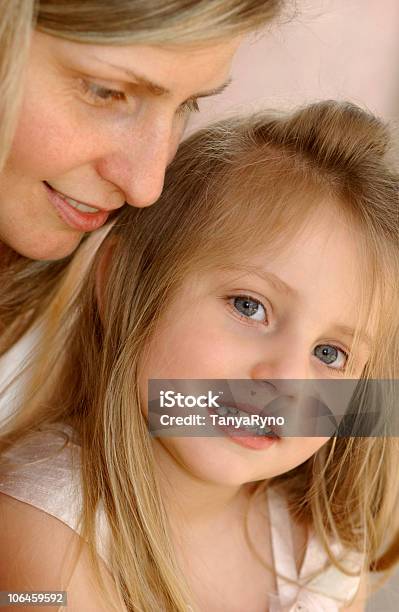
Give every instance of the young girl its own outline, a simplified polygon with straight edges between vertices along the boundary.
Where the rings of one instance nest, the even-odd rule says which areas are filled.
[[[369,570],[387,570],[396,560],[391,538],[398,525],[398,442],[394,437],[265,437],[259,436],[173,437],[151,438],[147,426],[147,386],[149,379],[246,379],[262,390],[280,379],[383,379],[386,384],[398,377],[398,177],[388,162],[388,134],[383,124],[353,106],[325,101],[284,117],[263,114],[245,119],[230,119],[202,131],[184,143],[170,168],[161,202],[150,209],[125,209],[95,254],[79,251],[59,293],[70,296],[70,308],[58,314],[53,304],[48,335],[50,350],[46,368],[35,374],[23,411],[16,416],[1,440],[5,459],[0,480],[2,521],[0,574],[2,590],[67,591],[69,610],[100,610],[238,612],[364,610]],[[77,290],[70,281],[79,270],[82,284]]]

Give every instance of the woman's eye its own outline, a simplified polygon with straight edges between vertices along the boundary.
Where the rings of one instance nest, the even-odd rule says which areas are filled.
[[[254,321],[263,322],[267,321],[266,311],[263,305],[257,300],[253,298],[249,297],[241,296],[230,298],[230,303],[238,313],[242,316]]]
[[[314,355],[321,361],[329,367],[334,369],[343,370],[345,367],[348,357],[347,353],[335,346],[326,344],[322,344],[315,347],[314,351]]]
[[[107,88],[96,83],[90,82],[83,80],[84,91],[93,101],[97,103],[104,104],[115,101],[126,101],[126,95],[123,91]]]

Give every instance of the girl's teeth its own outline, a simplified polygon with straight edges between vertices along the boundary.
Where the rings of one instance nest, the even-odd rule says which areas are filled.
[[[230,416],[230,415],[247,418],[249,416],[247,412],[241,411],[234,407],[222,405],[221,407],[215,408],[215,412],[220,416]],[[274,436],[273,430],[267,426],[263,427],[257,426],[249,427],[251,426],[242,426],[249,434],[259,436]]]
[[[62,196],[72,207],[83,212],[90,213],[96,213],[100,211],[98,209],[87,205],[76,201],[66,196]]]
[[[259,436],[272,436],[274,435],[273,432],[270,427],[265,426],[264,428],[258,427],[256,431],[256,435]]]

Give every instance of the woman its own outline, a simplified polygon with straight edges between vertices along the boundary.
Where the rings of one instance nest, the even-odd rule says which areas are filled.
[[[97,229],[125,203],[140,207],[152,204],[161,193],[165,168],[174,155],[190,111],[197,110],[197,99],[220,91],[228,84],[230,62],[243,34],[262,26],[278,12],[282,0],[216,0],[210,3],[206,0],[114,0],[110,2],[95,0],[0,0],[0,237],[1,249],[0,354],[10,348],[29,327],[53,296],[54,282],[67,266],[68,260],[41,263],[36,260],[59,260],[71,254],[86,233]]]
[[[0,154],[4,167],[0,177],[0,240],[15,251],[32,259],[58,259],[71,253],[85,233],[102,226],[111,214],[125,203],[140,207],[152,204],[160,196],[165,168],[174,155],[190,111],[198,110],[197,99],[220,92],[227,85],[231,60],[243,34],[264,24],[276,12],[280,1],[274,0],[260,3],[256,0],[176,1],[120,0],[110,2],[71,0],[58,1],[8,0],[2,10],[2,128]],[[30,36],[35,14],[38,29]]]

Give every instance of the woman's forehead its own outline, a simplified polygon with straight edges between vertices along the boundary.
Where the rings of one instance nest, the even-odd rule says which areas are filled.
[[[58,61],[67,67],[71,66],[105,78],[124,81],[137,85],[146,86],[149,93],[160,96],[173,94],[177,88],[182,95],[196,97],[204,97],[216,93],[228,84],[231,60],[242,38],[238,36],[232,39],[205,43],[195,45],[191,44],[159,45],[128,44],[124,45],[89,44],[67,40],[35,31],[33,37],[33,50],[45,60],[50,56],[54,62]]]

